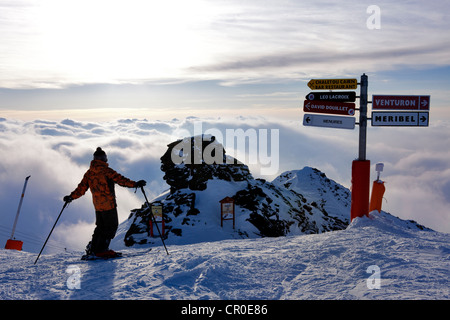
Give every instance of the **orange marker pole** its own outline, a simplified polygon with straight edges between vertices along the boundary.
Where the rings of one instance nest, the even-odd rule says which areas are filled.
[[[376,210],[380,213],[382,206],[382,201],[385,190],[384,182],[380,180],[377,180],[373,182],[373,184],[371,198],[369,208],[369,212]]]
[[[377,180],[373,181],[372,193],[370,202],[369,207],[369,212],[376,210],[380,213],[382,206],[382,201],[385,190],[385,186],[383,181],[380,180],[380,173],[383,171],[384,165],[383,163],[377,163],[376,166],[377,176]]]
[[[360,161],[362,160],[354,160],[352,163],[352,179],[351,202],[351,220],[358,217],[368,216],[369,210],[370,179],[370,161],[368,160]]]

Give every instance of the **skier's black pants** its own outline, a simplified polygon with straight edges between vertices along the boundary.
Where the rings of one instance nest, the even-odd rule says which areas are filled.
[[[110,242],[114,237],[116,233],[118,226],[118,216],[117,209],[116,208],[106,211],[96,211],[96,227],[92,236],[91,249],[92,253],[99,253],[108,250]]]

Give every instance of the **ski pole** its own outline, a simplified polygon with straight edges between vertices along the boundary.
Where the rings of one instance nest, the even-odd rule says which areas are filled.
[[[151,210],[151,207],[149,203],[143,187],[141,187],[141,190],[145,198],[147,205],[150,210],[150,212],[151,218],[156,226],[161,239],[167,254],[168,256],[169,254],[169,253],[167,249],[158,226],[156,222],[156,220]]]
[[[40,251],[38,256],[34,263],[35,264],[36,264],[39,258],[51,235],[62,213],[66,207],[69,203],[67,200],[64,204],[64,205],[56,220],[56,221],[51,230],[43,246]]]

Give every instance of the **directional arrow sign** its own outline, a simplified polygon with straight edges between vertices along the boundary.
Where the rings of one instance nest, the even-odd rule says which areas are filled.
[[[403,96],[401,95],[372,95],[372,109],[375,110],[429,110],[430,106],[430,96],[410,95]]]
[[[429,112],[372,112],[372,126],[425,126],[429,125]]]
[[[304,114],[303,125],[306,126],[327,127],[331,128],[350,129],[354,129],[355,125],[355,117],[330,116],[324,115],[320,115]]]
[[[322,113],[333,114],[348,115],[353,116],[355,113],[355,103],[347,103],[328,101],[312,101],[304,100],[304,106],[303,111],[306,112]]]
[[[353,79],[311,79],[307,84],[310,89],[315,90],[337,90],[356,89],[357,87],[357,79],[355,78]]]
[[[310,92],[306,97],[307,100],[323,100],[341,102],[355,102],[356,98],[356,93],[353,91],[347,91],[343,92]]]

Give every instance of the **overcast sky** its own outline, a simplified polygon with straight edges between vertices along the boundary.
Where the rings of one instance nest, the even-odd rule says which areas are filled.
[[[280,173],[309,166],[317,167],[338,182],[350,187],[351,161],[357,157],[358,131],[302,127],[303,99],[310,91],[306,84],[312,78],[359,78],[365,72],[369,77],[369,94],[431,95],[430,126],[422,128],[368,128],[368,157],[373,163],[384,162],[387,185],[384,208],[397,216],[414,220],[441,231],[450,232],[449,212],[450,170],[448,146],[450,142],[450,36],[450,1],[293,1],[229,0],[225,1],[181,0],[146,1],[52,0],[0,0],[0,182],[3,237],[11,224],[25,176],[32,174],[24,211],[34,217],[20,228],[28,234],[38,226],[39,236],[45,238],[62,204],[61,197],[74,189],[85,171],[96,147],[103,146],[110,152],[111,166],[135,179],[145,178],[150,183],[148,190],[153,196],[164,189],[159,160],[168,143],[185,135],[186,124],[196,117],[207,126],[224,131],[229,127],[280,129]],[[68,246],[80,247],[91,234],[93,227],[92,205],[88,196],[71,205],[68,216],[55,236]],[[119,192],[121,219],[126,219],[130,210],[142,204],[142,199],[131,191],[123,190]],[[374,4],[380,9],[379,29],[370,28],[375,12],[367,9]],[[257,176],[258,166],[251,166],[252,171]]]
[[[236,109],[249,114],[271,114],[277,109],[277,115],[290,118],[298,114],[302,99],[309,92],[305,82],[312,78],[360,77],[363,72],[369,75],[369,94],[431,94],[432,118],[449,119],[447,92],[450,82],[450,39],[448,35],[450,23],[447,17],[450,7],[449,1],[298,1],[224,1],[180,0],[146,1],[131,0],[123,1],[82,0],[10,1],[0,0],[0,108],[7,117],[23,119],[44,116],[48,118],[77,117],[105,119],[131,113],[139,117],[169,118],[176,114],[187,115],[187,109],[199,113],[233,113]],[[370,29],[374,12],[367,9],[374,4],[380,9],[379,29]],[[99,114],[92,109],[113,109]]]

